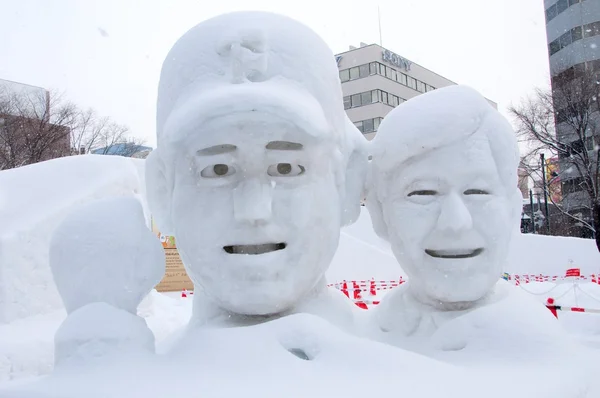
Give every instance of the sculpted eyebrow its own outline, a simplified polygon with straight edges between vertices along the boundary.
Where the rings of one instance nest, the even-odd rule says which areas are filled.
[[[218,145],[202,149],[197,151],[196,154],[200,156],[209,156],[222,154],[232,152],[236,150],[238,148],[234,145],[226,144],[221,144],[223,145]]]
[[[271,141],[273,142],[269,142],[266,146],[266,149],[273,150],[301,150],[303,149],[303,145],[299,143],[284,141]]]

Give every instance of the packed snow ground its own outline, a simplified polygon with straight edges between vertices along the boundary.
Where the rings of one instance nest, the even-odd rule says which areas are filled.
[[[0,381],[16,380],[50,373],[53,367],[54,333],[66,316],[56,292],[48,265],[48,244],[51,232],[72,206],[99,198],[117,196],[136,196],[143,200],[143,161],[104,156],[82,156],[51,161],[0,174],[0,193],[13,192],[10,196],[5,194],[1,199],[1,220],[8,220],[8,228],[3,230],[0,236],[0,332]],[[513,246],[506,271],[512,274],[564,275],[566,268],[581,267],[582,275],[600,274],[600,256],[591,240],[522,235]],[[327,274],[330,282],[345,280],[397,280],[403,273],[386,243],[377,238],[372,230],[368,212],[364,208],[357,223],[343,230],[338,251]],[[182,298],[179,292],[163,294],[153,291],[138,308],[138,314],[145,318],[159,345],[170,335],[187,323],[191,313],[192,298]],[[557,284],[548,282],[527,284],[518,287],[542,302],[548,297],[554,297],[560,305],[600,309],[600,284],[582,283],[575,289],[572,283]],[[559,312],[559,322],[579,341],[586,345],[591,358],[597,363],[600,356],[600,315],[592,314]],[[380,299],[386,291],[380,291],[375,298]],[[354,361],[354,356],[349,352],[348,361]],[[23,191],[22,186],[31,187]]]

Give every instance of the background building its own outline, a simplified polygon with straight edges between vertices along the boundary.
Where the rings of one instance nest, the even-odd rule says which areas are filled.
[[[0,170],[13,168],[29,164],[69,155],[71,151],[70,144],[70,128],[61,124],[68,119],[69,114],[57,112],[57,117],[52,117],[51,101],[49,92],[43,88],[0,79]]]
[[[365,136],[369,141],[374,137],[381,121],[394,107],[407,100],[421,94],[443,87],[457,84],[378,45],[361,43],[359,48],[351,46],[349,51],[336,55],[344,98],[344,107],[350,119]],[[490,101],[491,105],[497,109],[497,105]]]
[[[591,164],[595,163],[594,158],[598,156],[596,148],[600,142],[600,119],[594,104],[586,105],[590,97],[593,101],[597,95],[587,88],[595,82],[600,71],[600,0],[544,0],[545,16],[553,101],[555,108],[555,130],[557,141],[572,151],[559,154],[558,162],[554,161],[553,167],[560,171],[560,177],[562,206],[566,211],[591,224],[593,220],[590,205],[590,196],[584,188],[584,178],[575,165],[570,153],[577,155],[586,152]],[[569,122],[569,118],[575,118],[583,114],[590,124],[583,129],[574,128],[574,122]],[[588,237],[591,231],[584,228],[579,236]],[[583,164],[583,170],[588,168]]]
[[[588,68],[600,72],[600,0],[544,0],[546,19],[546,26],[551,76],[553,81],[558,78],[572,76]]]

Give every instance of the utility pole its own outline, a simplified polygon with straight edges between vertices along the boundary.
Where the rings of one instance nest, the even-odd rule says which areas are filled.
[[[533,194],[531,189],[529,190],[530,202],[530,210],[531,216],[532,230],[534,234],[536,233],[535,220],[534,211],[534,207]]]
[[[383,47],[382,42],[382,37],[381,22],[380,13],[380,9],[379,4],[377,8],[378,14],[378,20],[379,30],[380,46]]]
[[[544,196],[545,205],[546,221],[547,230],[548,236],[550,233],[550,222],[548,202],[547,188],[548,190],[546,179],[546,172],[545,157],[544,153],[541,153],[540,155],[542,171],[542,176]]]

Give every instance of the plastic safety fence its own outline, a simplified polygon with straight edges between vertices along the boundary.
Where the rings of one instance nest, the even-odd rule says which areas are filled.
[[[339,290],[354,302],[359,308],[368,309],[379,304],[378,292],[392,289],[399,286],[408,280],[401,276],[398,280],[347,280],[340,282],[328,284],[328,286]],[[524,284],[540,282],[569,283],[582,282],[600,284],[600,275],[595,274],[585,275],[581,275],[580,270],[576,268],[566,270],[566,274],[561,276],[555,275],[536,275],[532,274],[518,275],[512,275],[505,273],[500,277],[517,286]],[[588,312],[596,312],[596,310],[581,311],[570,307],[563,307],[561,311]]]
[[[327,286],[339,290],[355,303],[359,307],[366,310],[379,304],[378,292],[389,290],[397,287],[407,282],[407,278],[401,277],[396,280],[345,280],[340,282],[328,284]],[[600,284],[600,275],[595,274],[587,275],[581,275],[579,269],[568,269],[564,276],[552,275],[536,275],[532,274],[516,275],[511,275],[505,272],[501,278],[517,286],[524,284],[540,282],[552,282],[556,283],[567,282],[575,283],[580,282]],[[556,306],[557,310],[564,311],[600,313],[600,310],[588,310],[577,307]],[[193,295],[193,291],[183,290],[181,296],[185,298]]]

